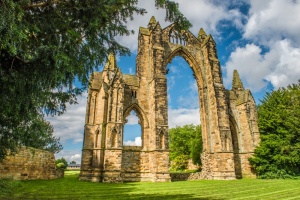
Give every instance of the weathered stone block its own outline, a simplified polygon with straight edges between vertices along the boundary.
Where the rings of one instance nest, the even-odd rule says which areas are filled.
[[[64,176],[64,171],[60,169],[56,169],[55,159],[54,154],[48,151],[33,148],[29,147],[21,147],[15,155],[8,155],[0,164],[0,178],[7,178],[17,180],[25,180],[48,179],[53,179],[60,178]]]

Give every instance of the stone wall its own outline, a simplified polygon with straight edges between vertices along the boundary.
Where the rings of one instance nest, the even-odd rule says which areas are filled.
[[[63,170],[56,169],[55,158],[53,153],[43,150],[31,148],[22,147],[15,155],[8,155],[0,164],[0,179],[7,178],[15,180],[24,180],[47,179],[53,179],[60,178],[64,176]]]
[[[196,172],[194,173],[170,173],[171,179],[172,182],[176,181],[180,181],[195,180],[199,180],[203,179],[202,174],[201,172]]]

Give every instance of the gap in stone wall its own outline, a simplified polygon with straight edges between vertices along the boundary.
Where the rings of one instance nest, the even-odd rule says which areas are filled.
[[[167,73],[168,103],[168,109],[169,115],[168,113],[169,128],[172,128],[176,126],[182,126],[188,124],[200,125],[199,101],[197,84],[195,79],[193,75],[193,71],[187,62],[180,56],[175,56],[171,62],[167,65],[168,75]]]
[[[126,146],[142,146],[142,132],[141,125],[137,122],[139,122],[139,119],[135,111],[133,110],[132,110],[127,118],[127,122],[124,126],[123,145]]]
[[[183,126],[189,124],[199,125],[200,121],[199,101],[197,84],[195,79],[193,75],[193,71],[187,62],[180,56],[175,56],[172,61],[172,62],[167,65],[168,72],[167,77],[168,91],[169,127],[170,129],[176,126]],[[187,169],[192,170],[198,169],[198,166],[192,164],[192,162],[190,159],[189,164]]]

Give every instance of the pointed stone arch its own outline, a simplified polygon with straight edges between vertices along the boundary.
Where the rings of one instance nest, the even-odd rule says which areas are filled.
[[[123,117],[124,121],[124,128],[127,122],[126,118],[129,116],[132,111],[134,111],[138,118],[138,123],[141,129],[141,147],[143,147],[144,143],[144,130],[147,129],[148,125],[148,122],[147,117],[140,107],[135,103],[129,106],[129,107],[125,109]],[[124,133],[125,135],[125,130]],[[123,137],[124,139],[124,136]]]
[[[203,78],[204,76],[202,71],[197,71],[200,70],[200,69],[196,67],[201,65],[199,62],[198,64],[196,60],[194,57],[188,49],[182,46],[179,46],[168,54],[164,56],[166,56],[165,62],[165,66],[166,66],[171,62],[174,57],[179,56],[183,58],[188,63],[192,70],[194,75],[195,75],[196,81],[202,81],[203,83]]]
[[[146,115],[141,108],[141,107],[137,106],[139,105],[135,103],[131,105],[125,109],[123,116],[124,121],[130,114],[130,113],[132,110],[135,111],[139,119],[140,120],[142,121],[138,122],[144,126],[144,127],[148,127],[149,125],[149,123]]]
[[[168,110],[166,68],[168,63],[176,56],[182,56],[192,69],[197,83],[200,106],[200,116],[203,146],[201,179],[234,179],[243,176],[253,176],[248,159],[253,153],[255,148],[259,141],[259,134],[254,100],[250,91],[244,88],[237,72],[234,71],[233,85],[231,90],[226,90],[223,84],[221,69],[216,50],[216,45],[211,35],[207,35],[201,27],[197,37],[189,31],[176,30],[174,23],[163,29],[153,16],[147,27],[140,27],[138,39],[138,48],[136,62],[136,75],[122,74],[116,63],[114,55],[110,55],[102,73],[96,73],[92,76],[88,99],[80,180],[111,182],[134,181],[170,181],[169,169],[170,165],[169,159],[168,132]],[[135,148],[123,146],[119,141],[123,136],[123,130],[126,118],[133,109],[141,120],[143,143],[142,147]],[[113,129],[117,133],[118,141],[112,144],[112,133]],[[101,145],[94,145],[95,137],[101,138]],[[92,165],[95,153],[98,155],[97,165]],[[101,133],[97,133],[97,127],[102,127]]]

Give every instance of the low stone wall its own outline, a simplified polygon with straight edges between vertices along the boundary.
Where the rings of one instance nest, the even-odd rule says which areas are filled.
[[[60,169],[56,169],[55,158],[53,153],[43,150],[32,148],[21,147],[18,152],[14,155],[8,155],[0,164],[0,179],[6,178],[16,180],[25,180],[48,179],[53,179],[60,178],[64,176],[64,171]]]
[[[194,173],[170,173],[171,179],[172,182],[177,181],[181,181],[194,180],[198,180],[203,179],[201,173],[202,172],[196,172]]]

